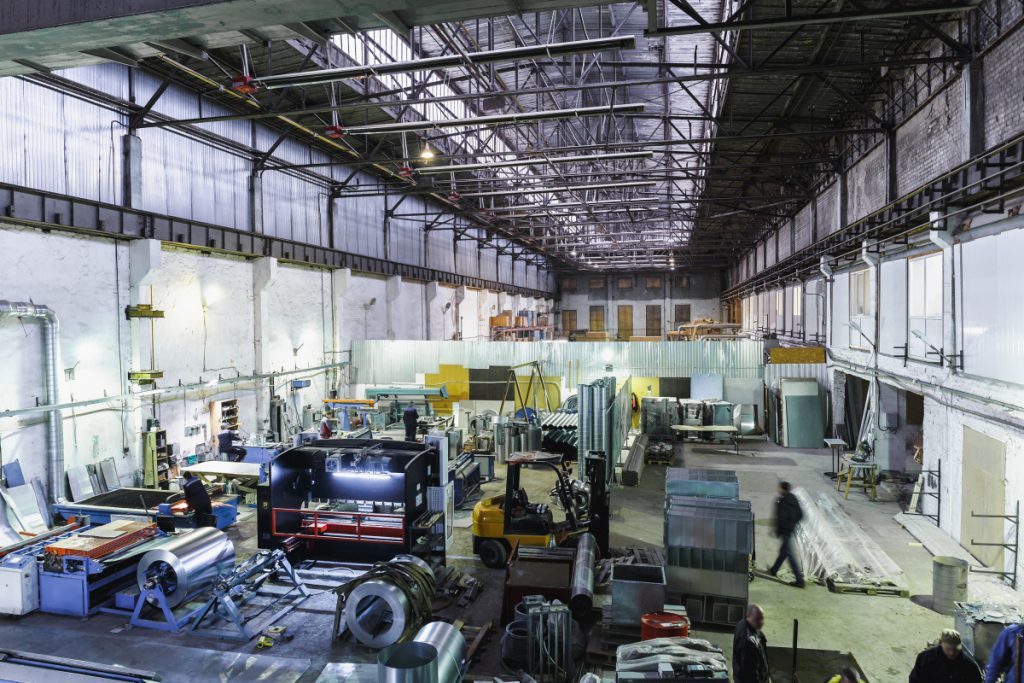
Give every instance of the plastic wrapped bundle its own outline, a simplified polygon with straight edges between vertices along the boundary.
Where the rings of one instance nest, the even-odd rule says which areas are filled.
[[[692,638],[658,638],[620,646],[616,650],[616,672],[657,672],[665,664],[671,665],[675,672],[684,673],[699,667],[703,671],[713,673],[712,680],[727,680],[728,668],[726,659],[721,649],[707,640]]]

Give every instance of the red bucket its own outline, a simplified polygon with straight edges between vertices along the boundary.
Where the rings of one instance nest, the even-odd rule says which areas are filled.
[[[689,633],[689,627],[690,623],[687,617],[676,614],[663,612],[647,613],[641,617],[641,640],[647,640],[666,637],[687,637]]]

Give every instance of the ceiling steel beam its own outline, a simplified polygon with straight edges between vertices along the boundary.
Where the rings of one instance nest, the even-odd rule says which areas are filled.
[[[648,180],[646,181],[633,181],[610,183],[603,183],[587,185],[562,186],[554,185],[525,188],[475,192],[461,192],[460,195],[465,198],[505,196],[519,194],[532,194],[566,192],[584,192],[594,190],[602,190],[645,187],[650,187],[656,185],[656,181]],[[627,198],[622,201],[629,201]]]
[[[714,23],[697,23],[683,26],[663,27],[653,31],[645,31],[646,35],[653,36],[692,35],[761,29],[773,29],[852,22],[870,22],[923,16],[965,13],[976,8],[977,4],[973,3],[961,4],[934,4],[874,10],[863,10],[803,15],[795,15],[730,21]]]
[[[433,57],[401,62],[296,72],[264,76],[253,78],[256,84],[267,89],[324,84],[348,79],[367,78],[376,76],[466,67],[473,65],[525,59],[536,59],[590,52],[621,49],[632,49],[635,45],[635,36],[628,35],[541,45],[536,45],[456,55]]]
[[[549,120],[595,116],[624,115],[643,112],[645,108],[644,103],[631,103],[627,104],[611,104],[607,106],[585,107],[574,109],[551,110],[433,121],[414,121],[354,126],[345,126],[341,129],[346,135],[369,134],[384,134],[450,128],[479,127],[492,125],[515,124]]]
[[[488,163],[435,166],[426,165],[416,169],[418,173],[425,175],[516,167],[525,166],[582,163],[601,161],[640,159],[649,159],[653,157],[653,151],[640,151],[638,152],[628,152],[560,157],[553,158],[544,156]]]

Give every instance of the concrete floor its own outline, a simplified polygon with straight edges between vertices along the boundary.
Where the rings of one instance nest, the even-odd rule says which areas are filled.
[[[326,592],[309,600],[281,621],[296,638],[267,650],[257,650],[253,642],[242,644],[191,635],[125,628],[125,618],[103,614],[84,621],[37,613],[23,618],[0,618],[0,643],[5,647],[155,670],[167,681],[209,680],[215,672],[219,680],[314,681],[330,662],[374,662],[375,653],[357,645],[330,642],[334,595]],[[851,651],[871,683],[904,682],[917,652],[953,621],[924,607],[931,590],[931,556],[891,518],[899,510],[894,502],[868,502],[862,493],[854,492],[841,505],[907,573],[912,595],[911,599],[834,593],[816,584],[801,590],[774,580],[758,578],[750,586],[750,598],[764,606],[767,614],[766,634],[772,646],[789,646],[794,618],[800,621],[800,649]],[[745,444],[739,456],[709,447],[686,447],[686,466],[732,469],[738,471],[742,497],[751,500],[756,516],[757,565],[763,568],[774,559],[775,541],[770,535],[769,520],[777,482],[783,478],[810,489],[828,490],[834,484],[821,473],[831,467],[827,451],[782,450],[772,444]],[[638,488],[616,488],[613,493],[612,546],[661,545],[664,467],[649,466]],[[485,589],[469,611],[447,608],[439,616],[477,625],[499,618],[503,571],[486,569],[472,556],[468,509],[456,515],[456,539],[449,561],[484,581]],[[255,550],[255,518],[249,513],[231,532],[240,558]],[[553,476],[548,471],[524,471],[523,481],[534,501],[546,500]],[[470,675],[500,674],[498,638],[494,636]],[[692,634],[715,642],[730,656],[732,632],[695,630]],[[484,485],[483,496],[503,491],[503,480]],[[835,671],[816,671],[809,680],[816,683]]]

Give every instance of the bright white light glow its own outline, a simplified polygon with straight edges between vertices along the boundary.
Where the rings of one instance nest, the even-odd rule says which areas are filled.
[[[94,340],[90,339],[86,339],[79,342],[75,348],[75,361],[78,363],[84,363],[88,364],[97,361],[101,357],[102,351],[102,347]]]
[[[211,284],[204,289],[203,296],[203,306],[206,307],[217,303],[223,299],[224,293],[222,288],[216,284]]]
[[[602,359],[605,363],[611,362],[614,356],[613,351],[609,348],[607,348],[602,351],[601,355]]]

